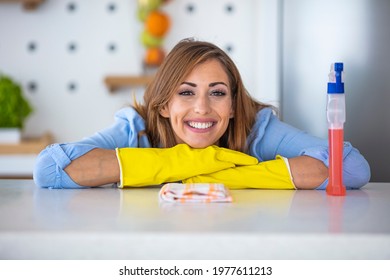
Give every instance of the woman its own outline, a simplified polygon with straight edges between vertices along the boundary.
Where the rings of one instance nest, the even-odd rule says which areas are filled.
[[[271,106],[255,101],[246,91],[238,70],[232,60],[218,47],[210,43],[187,39],[178,43],[168,55],[145,92],[144,103],[120,110],[116,115],[116,121],[112,126],[90,137],[78,142],[52,145],[43,150],[38,157],[34,172],[34,180],[39,187],[70,188],[85,186],[97,186],[110,183],[120,182],[120,186],[143,186],[175,181],[196,182],[221,182],[230,187],[245,187],[291,189],[325,189],[327,183],[328,149],[326,140],[313,137],[278,120],[274,115]],[[369,165],[362,155],[348,143],[344,144],[343,180],[347,188],[360,188],[368,182],[370,177]]]

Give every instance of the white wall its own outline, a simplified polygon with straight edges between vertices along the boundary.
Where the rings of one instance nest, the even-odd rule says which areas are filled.
[[[28,119],[24,132],[24,136],[38,136],[47,131],[52,132],[58,142],[73,141],[89,135],[111,124],[115,111],[131,102],[131,94],[135,91],[138,99],[142,98],[143,89],[126,88],[112,95],[108,91],[103,82],[105,75],[120,74],[136,75],[141,73],[141,58],[143,50],[138,38],[142,27],[136,18],[136,0],[72,0],[47,0],[34,11],[24,11],[20,4],[12,3],[0,3],[0,72],[11,76],[23,86],[26,97],[31,101],[35,110],[32,116]],[[171,0],[164,8],[171,16],[172,26],[165,45],[168,51],[179,40],[185,37],[195,37],[213,42],[228,51],[238,66],[249,91],[258,99],[278,105],[279,99],[278,57],[277,10],[279,1],[267,0],[199,0],[195,1],[181,0]]]
[[[364,0],[333,0],[321,1],[299,0],[284,1],[283,28],[283,88],[282,103],[284,120],[301,129],[323,138],[327,138],[328,132],[326,118],[327,90],[328,75],[330,70],[331,63],[338,62],[344,62],[344,73],[346,93],[346,98],[352,97],[351,87],[357,82],[351,74],[358,69],[363,67],[367,63],[368,51],[368,10],[370,1]]]
[[[390,1],[384,0],[330,0],[322,1],[300,0],[285,0],[283,7],[283,58],[282,109],[284,121],[310,133],[327,139],[326,107],[328,75],[331,63],[338,62],[344,62],[344,72],[346,107],[346,122],[344,128],[344,139],[351,142],[367,159],[371,168],[371,182],[390,182],[389,168],[390,144],[390,58],[389,54],[390,40]]]

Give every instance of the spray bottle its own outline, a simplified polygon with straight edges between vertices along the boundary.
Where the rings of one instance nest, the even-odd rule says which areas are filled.
[[[331,65],[331,70],[329,76],[328,88],[327,111],[328,132],[329,148],[329,179],[326,191],[328,195],[343,196],[346,194],[346,189],[343,183],[343,165],[342,167],[343,159],[343,153],[344,123],[346,119],[345,106],[344,81],[343,78],[343,63],[335,63]]]

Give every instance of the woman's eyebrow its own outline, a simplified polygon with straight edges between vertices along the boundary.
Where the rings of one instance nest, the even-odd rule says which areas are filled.
[[[197,87],[198,86],[194,83],[188,82],[184,82],[181,84],[185,84],[193,87]]]
[[[225,85],[227,87],[228,87],[226,83],[222,82],[213,82],[209,84],[209,87],[213,87],[220,84]],[[192,87],[197,87],[197,84],[189,82],[184,82],[181,84],[185,84],[188,85]]]
[[[213,87],[220,84],[225,85],[227,87],[228,87],[226,83],[222,82],[212,82],[214,83],[210,83],[209,86],[209,87]]]

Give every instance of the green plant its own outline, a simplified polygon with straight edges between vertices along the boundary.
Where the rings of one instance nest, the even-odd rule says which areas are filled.
[[[23,96],[21,87],[10,78],[4,75],[0,74],[0,127],[7,128],[23,128],[24,120],[32,113],[32,108],[27,100]]]

